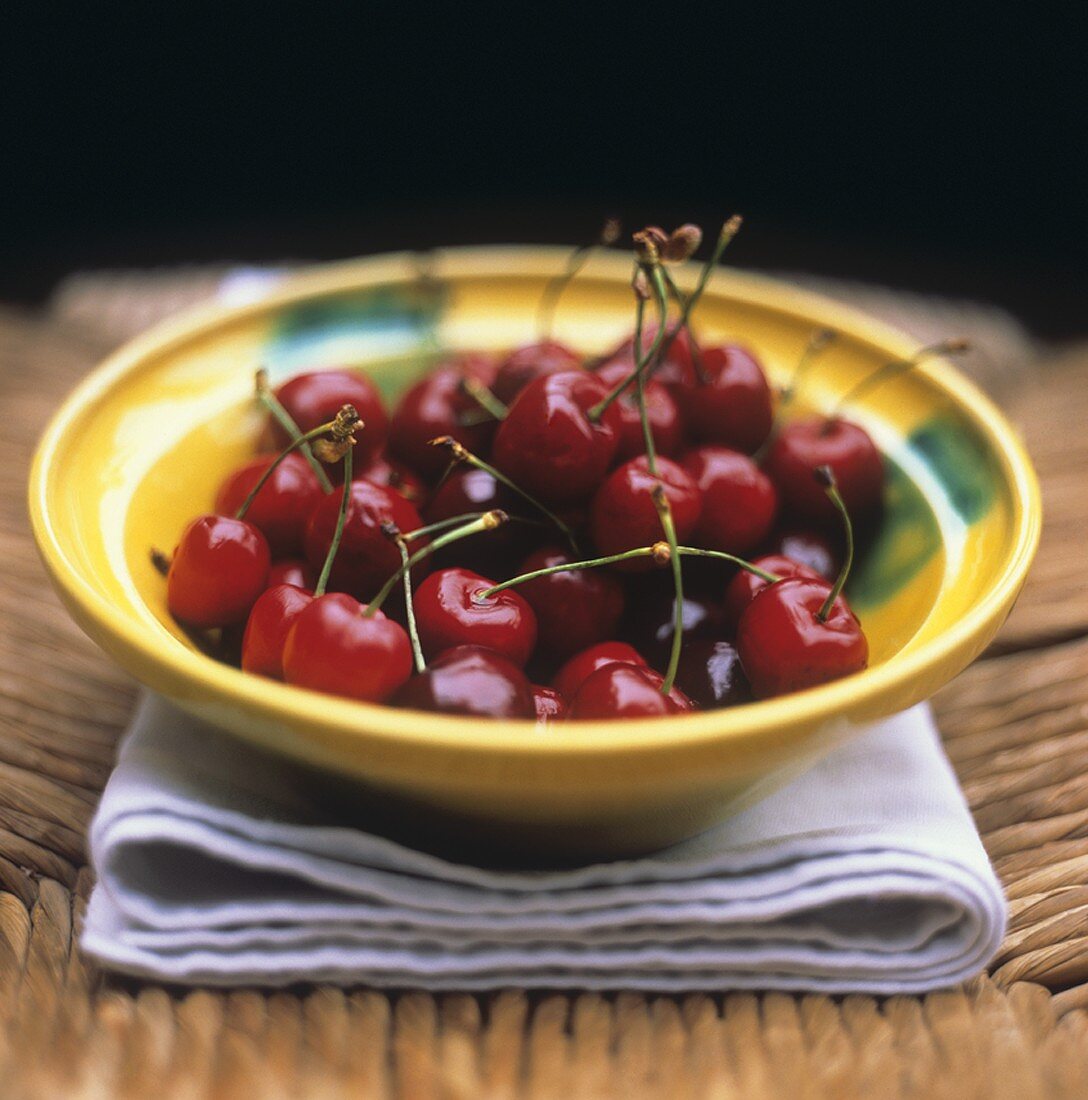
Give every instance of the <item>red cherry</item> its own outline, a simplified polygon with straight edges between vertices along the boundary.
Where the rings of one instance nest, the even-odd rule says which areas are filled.
[[[572,657],[564,664],[553,678],[552,685],[568,700],[572,699],[585,679],[595,671],[603,666],[618,663],[630,664],[640,667],[648,667],[646,661],[631,645],[621,642],[611,641],[597,644],[586,649]]]
[[[265,589],[271,561],[267,540],[256,526],[246,521],[220,515],[204,515],[193,520],[183,532],[172,559],[167,578],[167,604],[172,615],[182,623],[198,629],[221,627],[243,622],[259,596]]]
[[[428,711],[494,718],[534,718],[536,713],[531,685],[520,668],[501,653],[476,645],[459,645],[442,653],[432,661],[424,672],[413,677],[402,687],[393,700],[395,705]]]
[[[727,629],[735,631],[742,615],[758,593],[770,583],[748,570],[740,570],[733,577],[726,589],[724,608],[724,622]],[[783,555],[768,555],[756,559],[752,564],[765,571],[781,578],[801,578],[809,580],[823,580],[821,576],[806,565]]]
[[[507,405],[511,404],[524,388],[535,379],[557,373],[582,369],[582,358],[565,345],[551,339],[523,346],[513,351],[500,365],[491,388],[494,395]]]
[[[695,379],[694,350],[687,329],[680,329],[671,339],[667,336],[668,344],[652,371],[652,379],[665,386],[676,400],[679,389],[690,384]],[[628,375],[635,366],[633,354],[634,338],[634,333],[606,356],[604,366],[617,362],[624,364]],[[651,348],[658,329],[655,322],[644,326],[642,340],[644,354]]]
[[[884,464],[880,453],[869,434],[859,425],[841,418],[830,419],[815,417],[788,423],[777,436],[767,456],[765,468],[780,493],[784,512],[805,519],[822,522],[836,521],[837,515],[820,484],[814,479],[814,470],[825,465],[831,468],[840,494],[852,518],[857,519],[880,504],[883,490]]]
[[[864,670],[868,659],[868,645],[860,624],[842,596],[836,599],[825,622],[819,621],[818,614],[832,588],[826,581],[790,578],[768,586],[759,592],[740,618],[737,637],[737,648],[744,671],[757,698],[765,698],[800,691]]]
[[[289,558],[273,563],[270,569],[267,581],[267,589],[286,584],[311,591],[316,583],[316,575],[307,563],[300,559]]]
[[[580,371],[555,374],[536,379],[521,392],[494,436],[493,463],[519,487],[548,505],[574,505],[588,498],[605,475],[617,450],[621,417],[613,402],[595,424],[586,414],[608,394],[608,386],[591,372]]]
[[[696,379],[692,384],[678,388],[678,399],[688,432],[701,442],[720,444],[747,453],[754,452],[764,441],[771,429],[773,414],[771,389],[761,366],[752,353],[736,344],[703,349],[700,360],[705,381]]]
[[[571,702],[568,715],[571,720],[611,719],[662,716],[680,713],[694,709],[692,702],[675,686],[667,696],[660,692],[663,676],[651,669],[620,663],[612,663],[599,668],[584,680]]]
[[[313,600],[312,593],[290,584],[278,584],[265,590],[255,603],[249,615],[241,645],[241,666],[243,670],[278,680],[283,680],[283,654],[287,635],[296,618]]]
[[[359,465],[364,465],[379,454],[385,444],[389,431],[389,420],[379,392],[372,382],[363,374],[345,370],[325,370],[298,375],[282,385],[274,393],[302,432],[306,432],[332,420],[345,403],[354,406],[364,424],[356,434],[357,442],[356,460]],[[269,427],[275,448],[281,450],[291,442],[287,433],[274,419],[270,419]],[[333,481],[342,476],[342,468],[333,465],[327,472]]]
[[[392,523],[405,534],[423,525],[414,506],[396,491],[360,479],[353,481],[343,536],[330,576],[329,587],[335,591],[348,592],[362,599],[371,598],[400,566],[402,561],[397,545],[382,532],[382,525]],[[305,538],[306,557],[312,568],[320,570],[325,560],[336,526],[340,504],[340,490],[324,497],[310,517]],[[427,544],[424,538],[412,542],[413,552]],[[419,572],[425,572],[426,564],[420,563]]]
[[[675,595],[671,586],[667,589],[640,594],[638,599],[630,603],[623,624],[623,633],[640,653],[645,654],[651,664],[664,666],[669,659],[675,628]],[[703,599],[685,591],[682,615],[682,640],[684,649],[696,639],[716,638],[722,635],[722,613],[719,598]]]
[[[652,378],[645,386],[646,410],[656,450],[660,455],[675,455],[683,445],[683,424],[677,404],[663,384]],[[637,399],[636,387],[632,384],[614,403],[620,414],[620,438],[617,457],[622,461],[645,453],[645,445]],[[611,389],[630,376],[631,367],[618,359],[599,368],[595,373]]]
[[[407,681],[412,671],[411,643],[404,629],[378,611],[371,617],[363,617],[364,607],[351,597],[341,593],[331,593],[314,599],[298,613],[288,632],[284,648],[283,665],[287,683],[313,690],[373,702],[382,702]]]
[[[771,481],[748,456],[723,447],[705,446],[688,453],[681,462],[702,492],[703,508],[694,536],[697,545],[738,555],[746,555],[761,544],[771,529],[777,508],[777,495]]]
[[[282,556],[290,556],[301,552],[306,523],[311,512],[324,495],[317,478],[306,459],[296,453],[290,453],[281,461],[257,494],[244,517],[263,532],[273,553]],[[215,505],[216,511],[224,516],[235,514],[266,470],[275,461],[276,455],[266,455],[252,460],[229,474],[220,486]]]
[[[402,397],[393,415],[390,427],[389,448],[392,454],[428,479],[437,479],[449,465],[449,457],[445,449],[429,446],[429,440],[448,435],[474,453],[484,456],[488,452],[496,425],[492,419],[468,425],[461,423],[468,413],[479,413],[480,407],[461,385],[466,377],[476,378],[486,383],[490,381],[492,370],[490,361],[477,355],[466,355],[443,364],[409,388]]]
[[[363,470],[356,470],[353,476],[357,479],[363,478],[374,483],[397,491],[419,509],[427,498],[427,487],[421,478],[405,464],[383,456],[379,457]]]
[[[825,580],[834,581],[842,565],[842,548],[826,534],[812,529],[791,529],[777,533],[769,544],[768,553],[783,556],[805,565]]]
[[[565,699],[558,691],[551,687],[531,684],[537,723],[541,725],[547,725],[555,721],[559,721],[565,718],[567,713],[567,704]]]
[[[735,647],[727,641],[697,640],[685,645],[680,658],[676,682],[679,688],[701,708],[712,709],[725,707],[749,701],[751,693]]]
[[[521,667],[527,662],[535,647],[537,632],[536,618],[529,604],[514,590],[508,589],[482,599],[477,594],[495,583],[466,569],[450,568],[434,572],[416,590],[414,603],[417,626],[424,652],[429,656],[456,646],[470,644],[487,647],[501,653]]]
[[[623,588],[616,577],[601,568],[560,572],[526,582],[517,588],[536,613],[539,647],[550,656],[562,659],[613,636],[625,605]],[[567,552],[553,545],[536,551],[523,562],[517,573],[522,574],[569,563],[575,559]]]
[[[698,524],[703,506],[701,494],[693,478],[677,463],[663,457],[657,459],[657,478],[649,473],[646,455],[625,463],[610,474],[597,491],[592,503],[590,524],[594,541],[602,556],[650,545],[664,538],[661,521],[651,493],[660,481],[671,508],[677,539],[682,542],[687,540]],[[630,572],[644,571],[653,568],[649,558],[637,558],[617,564],[616,568]]]

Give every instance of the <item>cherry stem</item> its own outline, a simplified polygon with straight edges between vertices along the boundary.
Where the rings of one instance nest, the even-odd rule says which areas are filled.
[[[657,478],[656,449],[646,404],[645,385],[645,377],[643,373],[636,373],[636,395],[646,455],[648,472]],[[660,265],[655,265],[651,278],[651,283],[654,289],[658,313],[658,332],[664,331],[666,327],[668,306],[664,281],[661,277],[663,270]],[[641,348],[641,338],[644,310],[644,300],[638,294],[636,308],[636,342]]]
[[[833,471],[829,466],[823,465],[814,470],[814,477],[823,488],[827,496],[842,518],[845,534],[845,553],[843,565],[832,588],[816,616],[820,623],[825,623],[836,600],[843,590],[852,566],[854,555],[854,540],[852,523],[846,506],[838,490]]]
[[[341,543],[349,506],[352,483],[354,445],[349,445],[343,457],[343,472],[344,476],[335,529],[319,576],[313,592],[315,598],[324,595],[335,559]]]
[[[685,322],[683,326],[687,332],[692,354],[693,364],[698,381],[704,385],[709,381],[703,365],[701,352],[689,322]],[[686,304],[685,296],[666,267],[664,274],[669,290],[683,314]]]
[[[668,695],[672,689],[677,672],[682,643],[684,601],[681,557],[670,505],[664,488],[659,482],[650,492],[669,546],[674,588],[674,630],[668,665],[660,690],[663,695]]]
[[[736,566],[749,573],[755,575],[769,584],[777,583],[783,578],[746,560],[726,552],[696,547],[690,547],[682,545],[678,547],[679,553],[683,556],[710,558],[727,562]]]
[[[793,401],[810,367],[818,358],[838,337],[838,333],[830,329],[820,329],[811,335],[794,369],[786,386],[782,389],[779,403],[769,432],[766,438],[752,456],[752,461],[757,465],[761,465],[783,427],[785,413]]]
[[[426,546],[412,554],[404,565],[390,576],[376,595],[369,603],[364,612],[364,617],[371,617],[378,611],[406,570],[413,568],[417,563],[441,549],[464,538],[483,532],[493,530],[508,520],[506,513],[499,510],[491,510],[464,526],[441,535]]]
[[[363,425],[352,405],[344,405],[333,420],[319,426],[293,440],[272,462],[262,474],[235,514],[235,518],[243,520],[255,498],[277,468],[291,453],[330,433],[334,436],[335,445],[346,445],[349,451],[354,442],[352,433]]]
[[[411,643],[416,672],[421,674],[426,670],[426,666],[419,637],[415,616],[409,553],[405,537],[398,532],[394,537],[402,558],[402,571],[406,610],[407,630]]]
[[[912,369],[927,359],[940,356],[960,354],[970,349],[970,344],[966,339],[954,338],[922,347],[913,355],[906,359],[893,361],[885,364],[860,380],[841,397],[828,417],[829,422],[834,420],[845,406],[863,393],[881,385],[893,378]]]
[[[617,218],[608,218],[599,234],[591,241],[575,247],[568,256],[564,270],[548,282],[541,297],[538,309],[537,326],[541,339],[549,339],[553,329],[556,310],[560,298],[569,285],[584,267],[595,249],[613,244],[618,239],[621,229]]]
[[[268,383],[268,372],[262,368],[256,372],[256,396],[259,401],[287,433],[293,441],[298,442],[302,435],[301,430],[271,389]],[[301,451],[317,477],[323,491],[327,494],[333,492],[333,486],[322,464],[315,456],[307,441],[300,447]]]
[[[520,487],[503,473],[466,449],[463,445],[449,436],[442,436],[430,441],[430,445],[447,447],[451,455],[454,463],[461,462],[483,471],[517,494],[539,511],[561,531],[575,553],[580,551],[573,533],[567,524],[543,504]]]
[[[473,399],[490,418],[501,421],[506,417],[509,411],[507,405],[503,402],[483,383],[476,378],[464,377],[461,384],[465,393]]]

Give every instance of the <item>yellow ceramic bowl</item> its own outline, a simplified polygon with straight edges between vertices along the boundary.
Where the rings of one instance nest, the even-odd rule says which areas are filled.
[[[793,775],[858,726],[924,700],[967,665],[990,641],[1018,595],[1037,543],[1041,519],[1037,483],[1015,432],[981,393],[945,362],[932,362],[870,394],[850,412],[867,427],[890,459],[888,521],[850,588],[870,641],[873,666],[858,675],[799,695],[672,719],[562,724],[543,733],[528,722],[485,722],[347,702],[245,675],[196,651],[166,613],[163,582],[147,561],[150,545],[170,549],[187,520],[209,507],[223,473],[253,451],[259,420],[250,400],[254,367],[265,364],[276,381],[300,370],[349,363],[365,365],[390,399],[422,368],[424,343],[435,326],[445,345],[500,349],[534,337],[536,304],[547,279],[563,267],[565,252],[514,247],[450,251],[436,257],[434,272],[448,287],[444,304],[423,293],[410,256],[379,257],[313,271],[257,304],[231,309],[209,307],[159,327],[114,354],[82,383],[55,417],[39,447],[30,482],[30,510],[41,553],[63,600],[84,630],[139,680],[222,729],[365,784],[368,795],[444,832],[464,826],[486,839],[562,852],[633,853],[692,835]],[[823,409],[865,372],[916,349],[913,340],[845,307],[772,281],[722,270],[711,282],[698,316],[703,338],[736,337],[753,347],[781,383],[815,326],[833,326],[843,337],[812,374],[807,399]],[[555,335],[588,352],[605,349],[629,330],[633,315],[627,257],[597,258],[562,299]]]

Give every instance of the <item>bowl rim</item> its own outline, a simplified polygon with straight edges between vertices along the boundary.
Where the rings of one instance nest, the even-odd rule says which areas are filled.
[[[971,419],[998,458],[1012,497],[1012,545],[1003,571],[983,596],[952,626],[905,655],[897,654],[881,665],[811,690],[722,710],[695,712],[672,720],[656,718],[623,721],[572,721],[552,725],[545,739],[531,720],[480,721],[470,718],[426,713],[328,696],[246,674],[183,645],[156,646],[139,625],[98,593],[68,556],[52,521],[49,488],[55,458],[67,431],[131,371],[139,370],[187,343],[301,301],[419,277],[414,253],[398,252],[327,264],[287,276],[283,284],[255,301],[240,305],[202,304],[152,327],[110,354],[75,387],[50,419],[34,455],[27,489],[32,531],[49,574],[60,590],[96,627],[180,679],[199,682],[202,689],[275,719],[288,712],[294,725],[315,725],[368,739],[439,746],[446,752],[528,754],[534,757],[618,751],[626,753],[686,748],[717,741],[739,748],[800,725],[810,729],[930,675],[957,652],[971,649],[1006,614],[1023,583],[1040,538],[1042,517],[1040,487],[1023,443],[1007,419],[982,391],[945,360],[931,359],[915,369]],[[906,357],[919,341],[854,307],[765,275],[722,267],[711,278],[706,291],[821,326],[828,325],[886,353]],[[549,277],[560,271],[570,252],[562,247],[503,245],[440,249],[429,255],[438,278]],[[595,256],[580,278],[607,281],[630,279],[630,258],[615,253]]]

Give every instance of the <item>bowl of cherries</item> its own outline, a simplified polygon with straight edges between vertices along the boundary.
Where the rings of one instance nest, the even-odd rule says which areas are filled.
[[[53,581],[82,627],[141,680],[217,727],[348,778],[359,797],[380,799],[428,828],[469,829],[489,840],[568,853],[638,852],[693,834],[782,781],[854,729],[926,698],[984,648],[1012,606],[1039,537],[1039,497],[1026,455],[998,411],[947,362],[966,348],[958,339],[924,347],[839,304],[719,266],[740,221],[731,218],[710,242],[696,226],[641,229],[621,251],[615,226],[571,256],[540,249],[464,249],[427,257],[388,256],[314,271],[244,308],[209,307],[137,339],[91,375],[58,413],[40,447],[31,481],[31,517]]]

